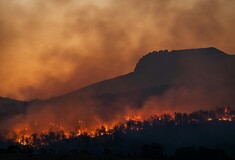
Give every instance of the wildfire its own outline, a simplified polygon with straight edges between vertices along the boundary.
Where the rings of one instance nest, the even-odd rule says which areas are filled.
[[[158,124],[164,125],[165,124],[171,122],[176,125],[182,124],[199,123],[207,121],[235,121],[235,112],[226,107],[222,112],[212,112],[204,111],[194,112],[190,114],[182,113],[176,113],[172,114],[168,113],[160,115],[155,114],[147,118],[143,117],[139,114],[132,116],[125,116],[124,122],[114,122],[109,124],[105,124],[91,128],[86,128],[83,122],[79,120],[79,126],[72,130],[72,129],[62,125],[59,125],[54,122],[50,122],[47,128],[36,130],[28,124],[21,125],[20,127],[14,130],[9,139],[11,139],[18,143],[22,145],[26,145],[34,147],[46,145],[52,143],[66,139],[78,137],[84,135],[88,136],[91,138],[102,136],[108,136],[113,135],[117,129],[122,131],[124,134],[127,130],[132,131],[142,131],[146,125],[152,126]],[[34,126],[39,127],[40,123],[35,121]],[[25,129],[20,129],[21,126]]]
[[[18,134],[17,139],[16,137],[16,142],[17,142],[22,145],[28,145],[33,143],[33,137],[31,135],[27,134]]]
[[[125,119],[126,121],[133,120],[137,121],[142,120],[143,120],[142,116],[134,116],[130,117],[132,116],[127,116]]]
[[[210,121],[214,120],[211,118],[206,119],[209,121]]]

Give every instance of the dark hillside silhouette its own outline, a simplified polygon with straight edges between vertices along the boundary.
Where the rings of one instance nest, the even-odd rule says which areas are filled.
[[[5,123],[9,116],[13,116],[18,115],[34,117],[36,121],[40,121],[40,117],[53,117],[55,122],[59,119],[74,121],[78,118],[88,124],[94,119],[93,114],[102,121],[108,121],[115,120],[116,116],[126,113],[127,108],[135,109],[144,108],[146,103],[155,97],[158,101],[154,99],[155,109],[163,110],[167,110],[188,112],[201,109],[211,109],[218,106],[235,106],[235,56],[227,54],[215,48],[200,48],[198,49],[176,50],[170,51],[164,50],[151,52],[140,59],[133,72],[111,79],[99,82],[63,95],[51,98],[47,100],[39,100],[27,102],[18,102],[11,105],[12,102],[3,103],[4,99],[0,99],[1,112],[1,122]],[[15,108],[14,106],[21,106]]]

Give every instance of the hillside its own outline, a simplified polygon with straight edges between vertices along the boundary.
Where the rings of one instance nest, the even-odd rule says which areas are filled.
[[[229,104],[235,102],[233,101],[235,94],[234,90],[235,88],[235,64],[235,57],[227,54],[215,48],[203,48],[201,49],[195,49],[166,51],[155,51],[148,54],[141,58],[137,64],[134,71],[128,74],[94,84],[67,94],[50,99],[48,102],[59,103],[64,103],[65,101],[72,102],[85,102],[86,98],[90,99],[91,97],[103,104],[107,104],[112,105],[115,101],[119,101],[133,105],[134,104],[141,106],[145,100],[151,96],[161,96],[169,92],[178,92],[178,93],[190,90],[192,96],[201,94],[203,99],[207,96],[210,102],[211,98],[220,97],[219,103],[225,102]],[[200,100],[200,97],[196,98]]]
[[[72,121],[78,118],[86,122],[94,121],[94,118],[106,121],[116,119],[118,115],[126,113],[130,109],[145,108],[146,105],[151,105],[155,108],[147,109],[152,112],[160,110],[182,111],[186,112],[201,109],[208,109],[220,106],[235,106],[235,56],[227,54],[215,48],[202,48],[198,49],[179,50],[167,51],[156,51],[149,53],[141,58],[137,64],[133,72],[111,79],[102,81],[66,94],[42,101],[31,101],[28,106],[22,109],[22,105],[16,105],[21,107],[13,111],[9,107],[5,108],[3,114],[9,111],[14,115],[13,112],[17,114],[26,113],[35,119],[41,119],[41,117],[49,117],[49,122],[52,119],[68,119]]]

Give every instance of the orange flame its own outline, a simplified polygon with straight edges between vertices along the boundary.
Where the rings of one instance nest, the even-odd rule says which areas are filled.
[[[37,129],[41,124],[36,121],[32,127],[27,123],[21,124],[16,127],[11,134],[8,135],[8,139],[11,139],[18,143],[22,145],[35,146],[35,139],[41,139],[39,146],[40,145],[45,145],[48,143],[45,141],[43,141],[44,136],[51,135],[57,137],[56,141],[73,137],[77,137],[83,135],[87,135],[93,138],[99,136],[112,135],[116,126],[123,123],[124,128],[135,131],[139,131],[143,130],[143,126],[139,125],[146,121],[151,125],[153,125],[155,119],[161,123],[173,121],[175,125],[178,125],[180,122],[177,121],[175,114],[167,113],[160,115],[155,114],[147,118],[143,117],[140,113],[129,113],[129,115],[124,116],[123,121],[115,121],[107,123],[101,123],[96,125],[92,128],[87,128],[83,122],[79,120],[80,127],[75,127],[75,129],[72,129],[63,125],[57,124],[54,122],[50,122],[47,128]],[[217,117],[211,117],[209,116],[204,119],[210,121],[218,120],[219,121],[235,121],[235,114],[230,114],[230,110],[226,107],[224,109],[224,113],[215,115]],[[197,122],[196,120],[191,117],[186,123]]]

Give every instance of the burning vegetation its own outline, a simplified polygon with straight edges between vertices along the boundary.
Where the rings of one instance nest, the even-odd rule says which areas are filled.
[[[165,113],[160,115],[154,114],[147,118],[143,117],[139,115],[131,116],[126,116],[122,122],[115,122],[111,124],[102,124],[93,128],[87,128],[85,124],[81,121],[78,121],[75,123],[73,128],[57,124],[53,122],[49,123],[47,128],[41,128],[39,123],[35,122],[32,124],[27,123],[23,124],[18,128],[14,129],[14,131],[8,131],[6,139],[22,145],[31,147],[38,148],[69,139],[100,138],[106,141],[112,139],[121,134],[124,135],[130,133],[140,132],[148,129],[155,128],[159,126],[171,126],[178,127],[176,126],[186,125],[207,123],[218,122],[222,121],[231,122],[235,121],[235,111],[228,107],[223,108],[219,108],[213,111],[204,111],[202,110],[190,113],[190,114],[177,112],[173,113]]]

